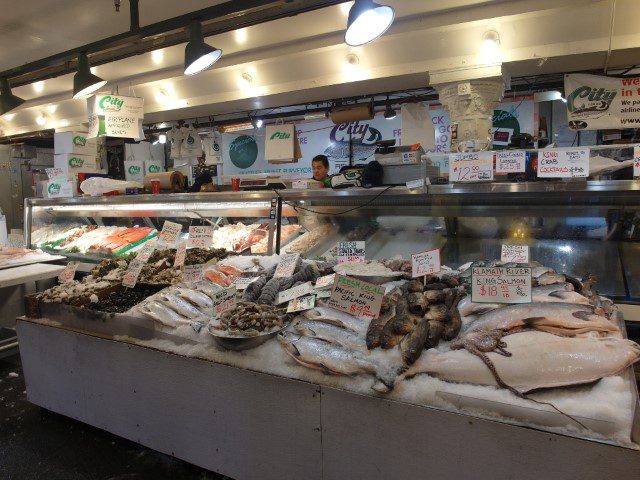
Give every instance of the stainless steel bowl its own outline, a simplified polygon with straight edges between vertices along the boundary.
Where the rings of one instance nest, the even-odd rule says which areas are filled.
[[[206,324],[208,333],[212,335],[217,344],[228,350],[239,351],[251,349],[259,346],[275,336],[289,326],[290,322],[289,322],[284,326],[277,330],[275,330],[255,336],[247,336],[229,335],[219,330],[211,329],[211,323]]]

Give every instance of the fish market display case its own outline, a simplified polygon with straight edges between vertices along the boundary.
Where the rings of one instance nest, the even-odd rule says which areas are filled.
[[[363,335],[370,330],[346,314],[331,313],[320,303],[305,320],[331,319],[330,327],[345,326],[338,346],[294,324],[293,331],[243,351],[225,350],[198,317],[182,318],[176,325],[141,306],[153,302],[157,308],[193,296],[192,305],[174,309],[188,315],[207,290],[196,283],[177,285],[140,297],[140,305],[121,313],[99,311],[87,304],[59,304],[36,301],[34,314],[20,319],[17,325],[28,393],[31,402],[236,479],[306,478],[313,479],[408,478],[428,472],[441,478],[585,478],[635,478],[640,464],[640,418],[636,381],[629,360],[611,355],[601,357],[613,366],[595,375],[596,382],[560,382],[553,388],[520,396],[490,383],[457,381],[432,375],[410,375],[433,358],[469,354],[449,348],[449,342],[423,351],[412,366],[402,364],[403,347],[366,352]],[[640,300],[638,261],[640,181],[590,181],[435,185],[409,191],[405,187],[334,190],[285,190],[270,192],[135,197],[135,209],[128,197],[55,201],[36,200],[26,207],[31,233],[44,223],[74,219],[126,226],[149,224],[160,229],[164,218],[186,225],[196,221],[268,221],[271,239],[267,255],[256,256],[246,249],[220,261],[216,266],[231,276],[256,275],[241,297],[252,289],[287,285],[270,277],[279,258],[269,253],[300,253],[304,261],[293,272],[313,282],[326,273],[339,241],[365,241],[366,260],[379,260],[385,265],[406,265],[412,253],[439,248],[443,265],[452,269],[448,282],[463,282],[470,262],[499,259],[502,243],[529,245],[530,259],[545,268],[536,285],[553,284],[560,275],[571,299],[582,298],[588,279],[597,277],[597,307],[576,307],[607,312],[605,331],[612,333],[608,343],[626,347],[637,357],[639,348],[628,343],[622,314],[610,301],[633,308]],[[544,351],[532,361],[518,364],[524,375],[544,371]],[[539,331],[504,336],[508,348],[518,348],[516,339],[540,338],[550,333]],[[491,357],[502,369],[510,359],[491,352]],[[392,297],[401,282],[388,282],[384,290]],[[598,338],[584,337],[589,349],[602,346]],[[552,336],[565,345],[574,345],[572,337]],[[470,370],[485,368],[473,355]],[[318,349],[308,353],[305,337]],[[465,322],[477,321],[475,310]]]

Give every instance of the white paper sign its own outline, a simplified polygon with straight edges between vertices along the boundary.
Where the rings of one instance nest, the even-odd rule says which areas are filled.
[[[149,259],[152,255],[155,249],[155,243],[153,243],[147,242],[140,250],[137,255],[136,259],[144,263],[147,263]]]
[[[537,176],[540,178],[570,178],[579,177],[586,178],[589,174],[589,148],[568,148],[566,149],[548,149],[540,150],[538,154],[538,165]]]
[[[385,291],[384,287],[347,276],[337,275],[330,297],[327,303],[329,307],[358,317],[365,316],[375,318],[379,316]]]
[[[350,262],[356,262],[365,263],[365,241],[350,241],[346,242],[338,242],[337,259],[337,263]]]
[[[493,180],[493,152],[484,152],[462,153],[454,154],[450,155],[450,181],[455,182],[470,182],[489,181]]]
[[[55,167],[57,168],[46,168],[45,171],[49,180],[52,181],[56,180],[61,179],[67,180],[67,176],[64,170],[61,168]]]
[[[211,247],[213,240],[213,226],[189,226],[189,236],[187,242],[187,248],[207,248]]]
[[[235,286],[232,286],[221,290],[215,293],[212,300],[213,306],[213,313],[214,317],[218,317],[221,314],[231,309],[236,305],[237,295],[237,291]]]
[[[335,275],[337,274],[333,273],[335,274],[330,274],[325,276],[319,277],[316,282],[315,289],[316,290],[321,290],[330,288],[333,284],[335,280]]]
[[[193,265],[188,265],[184,266],[183,273],[182,277],[184,282],[197,282],[203,280],[203,274],[204,264],[197,264]]]
[[[245,290],[248,286],[249,285],[259,279],[259,277],[237,277],[233,283],[233,284],[239,292],[240,291]]]
[[[495,172],[497,174],[522,173],[526,172],[526,152],[522,151],[516,151],[503,150],[495,152],[496,161]]]
[[[296,298],[290,301],[287,308],[287,313],[299,312],[300,311],[309,310],[315,307],[315,299],[316,299],[315,295],[308,296]]]
[[[179,267],[184,265],[186,254],[186,242],[182,242],[178,244],[174,261],[174,267]]]
[[[274,277],[277,278],[291,277],[294,273],[296,267],[300,259],[300,253],[294,253],[292,254],[287,254],[281,255],[278,265],[274,274]]]
[[[73,197],[73,185],[70,181],[64,180],[58,180],[54,181],[49,181],[47,184],[47,194],[48,198],[66,198]]]
[[[412,277],[415,278],[439,272],[441,270],[440,249],[434,249],[428,251],[412,254]]]
[[[316,297],[317,299],[328,298],[331,296],[331,290],[324,290],[316,292]]]
[[[63,271],[58,275],[58,279],[60,283],[65,283],[70,281],[74,279],[75,273],[77,269],[79,262],[75,261],[70,261],[67,265]]]
[[[517,267],[512,268],[506,267],[473,267],[471,280],[472,284],[472,302],[477,303],[500,303],[508,304],[531,303],[531,289],[532,283],[531,272],[532,268],[526,267],[521,268]]]
[[[105,116],[105,132],[107,136],[123,138],[139,138],[139,117],[117,113],[107,113]]]
[[[503,244],[501,250],[501,261],[505,262],[528,263],[529,261],[529,246],[525,245],[517,245]]]
[[[126,272],[123,278],[122,285],[131,288],[135,286],[142,269],[145,264],[137,259],[133,259],[130,263]]]
[[[640,177],[640,146],[635,146],[634,149],[634,158],[633,173],[633,177],[636,178]]]
[[[306,180],[300,180],[298,181],[293,181],[292,184],[292,188],[295,189],[307,189],[308,187],[308,181]]]
[[[175,245],[180,234],[182,230],[182,226],[180,224],[169,221],[165,221],[159,236],[159,241],[167,245],[171,246]]]
[[[279,292],[276,300],[276,304],[280,304],[302,296],[310,294],[313,289],[311,281],[305,283],[281,292]]]

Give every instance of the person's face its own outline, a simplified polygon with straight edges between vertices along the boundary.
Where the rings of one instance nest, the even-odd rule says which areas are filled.
[[[321,161],[313,161],[312,164],[312,168],[313,176],[314,180],[321,181],[325,180],[327,178],[329,169],[325,167]]]

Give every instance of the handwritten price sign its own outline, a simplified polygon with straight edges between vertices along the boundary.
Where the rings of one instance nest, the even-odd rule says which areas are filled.
[[[136,284],[139,276],[145,264],[145,263],[137,259],[133,259],[130,263],[127,270],[124,275],[122,285],[126,287],[133,288]]]
[[[160,242],[170,246],[175,246],[177,240],[182,230],[182,226],[177,223],[169,221],[165,221],[161,230],[159,237]]]
[[[566,149],[551,149],[541,150],[538,155],[538,167],[537,176],[541,178],[570,178],[579,177],[586,178],[589,174],[589,148],[568,148]]]
[[[497,303],[510,304],[531,303],[531,289],[532,283],[531,272],[531,268],[487,267],[473,267],[471,280],[472,284],[472,302],[477,303]]]
[[[181,242],[177,247],[174,262],[174,267],[179,267],[184,265],[186,256],[186,248],[187,244],[185,242]]]
[[[347,242],[338,242],[337,259],[337,263],[350,262],[358,262],[365,263],[365,241],[349,241]]]
[[[300,253],[294,253],[292,254],[285,254],[280,256],[280,259],[274,275],[275,278],[281,278],[291,277],[294,273],[295,269],[300,261]]]
[[[529,247],[525,245],[513,245],[503,244],[501,251],[501,261],[505,262],[528,263],[529,261]]]
[[[336,275],[335,282],[330,296],[327,302],[328,306],[335,309],[349,314],[355,316],[361,316],[375,318],[379,316],[384,295],[384,288],[379,285],[374,284],[342,275]]]
[[[287,313],[291,313],[301,311],[313,309],[315,306],[315,295],[311,295],[309,296],[296,298],[290,301],[287,308]]]
[[[495,153],[496,159],[496,163],[495,174],[524,173],[526,170],[526,152],[522,151],[513,151],[503,150]]]
[[[183,275],[183,282],[197,282],[203,279],[204,264],[198,264],[192,265],[184,266]]]
[[[635,146],[634,149],[634,155],[633,160],[634,158],[633,171],[633,177],[635,178],[639,178],[640,176],[640,146]]]
[[[412,277],[415,278],[439,272],[441,270],[440,249],[434,249],[428,251],[412,254]]]
[[[189,226],[189,235],[187,243],[187,248],[207,248],[211,247],[213,239],[213,226]]]
[[[70,281],[74,279],[75,273],[77,269],[79,262],[75,261],[70,261],[67,265],[63,271],[58,275],[58,279],[60,283],[65,283]]]
[[[214,317],[217,317],[223,313],[231,309],[236,305],[237,291],[235,286],[232,286],[215,293],[213,299],[213,311]]]
[[[493,180],[493,152],[474,152],[472,153],[462,153],[450,155],[450,181],[455,182],[472,182],[489,181]]]

